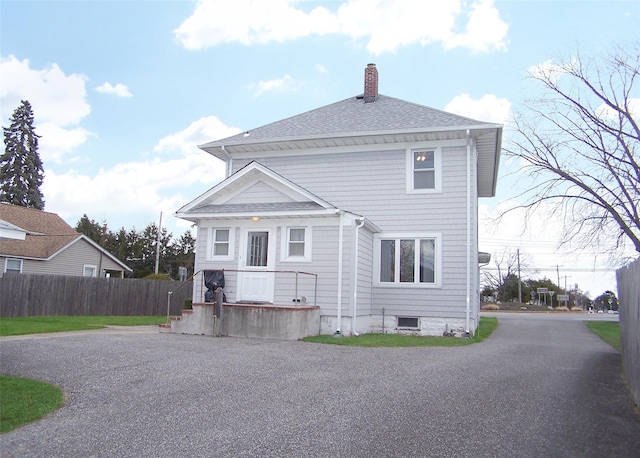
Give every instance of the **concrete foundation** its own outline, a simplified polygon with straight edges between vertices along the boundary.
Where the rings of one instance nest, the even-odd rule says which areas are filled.
[[[224,303],[222,314],[223,318],[221,331],[222,335],[237,337],[251,337],[287,340],[297,340],[303,337],[318,335],[320,328],[320,309],[316,306],[283,306],[240,304],[230,304]]]
[[[193,308],[189,310],[183,310],[180,318],[175,317],[170,320],[170,332],[175,333],[199,335],[220,336],[220,320],[213,314],[214,304],[210,302],[205,304],[193,304]],[[161,327],[161,331],[166,330],[166,327]]]

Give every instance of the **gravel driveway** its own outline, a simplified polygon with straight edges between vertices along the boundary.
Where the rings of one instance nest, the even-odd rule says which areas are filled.
[[[44,419],[0,436],[0,457],[236,457],[319,457],[340,456],[385,457],[472,456],[612,456],[621,457],[640,456],[640,421],[621,375],[621,355],[590,332],[582,322],[557,318],[549,314],[503,314],[495,334],[484,343],[454,348],[356,348],[298,342],[159,334],[155,328],[75,333],[54,336],[0,339],[0,373],[35,378],[59,385],[67,395],[65,406]]]

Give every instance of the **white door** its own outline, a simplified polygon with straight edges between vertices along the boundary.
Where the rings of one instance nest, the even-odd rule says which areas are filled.
[[[275,249],[275,239],[272,228],[248,229],[244,231],[242,243],[243,251],[240,256],[239,295],[238,301],[261,303],[273,303],[275,275],[274,271]]]

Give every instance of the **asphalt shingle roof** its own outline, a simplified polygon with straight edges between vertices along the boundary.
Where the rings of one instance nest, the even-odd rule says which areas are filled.
[[[201,145],[202,149],[223,145],[228,146],[291,139],[365,134],[417,130],[417,129],[432,130],[439,128],[465,127],[491,124],[380,94],[375,102],[367,103],[360,97],[353,97],[275,122],[223,139]]]
[[[22,257],[46,259],[81,236],[81,234],[77,232],[56,214],[4,203],[0,205],[0,220],[4,221],[27,232],[26,240],[2,239],[0,245],[0,255]]]

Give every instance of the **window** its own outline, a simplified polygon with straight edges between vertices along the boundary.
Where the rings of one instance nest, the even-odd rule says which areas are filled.
[[[281,261],[307,262],[311,262],[311,230],[307,227],[287,227],[285,231],[283,231],[283,237],[282,241],[283,251],[281,255]]]
[[[83,277],[97,277],[97,267],[94,265],[84,265],[83,270]]]
[[[398,316],[397,319],[397,327],[407,329],[407,328],[412,329],[418,329],[419,327],[419,322],[418,317],[414,317]]]
[[[379,267],[379,281],[381,285],[438,285],[438,248],[439,240],[438,236],[420,236],[416,237],[394,236],[380,236],[377,248],[379,252],[377,256]]]
[[[407,189],[409,193],[418,192],[435,192],[440,191],[440,174],[439,170],[440,154],[439,148],[428,148],[426,149],[416,149],[410,150],[407,159]]]
[[[210,247],[208,251],[209,253],[208,258],[212,260],[232,260],[233,258],[234,231],[230,228],[211,228],[209,243]]]
[[[22,269],[22,259],[8,258],[7,257],[5,264],[5,272],[14,272],[21,273]]]

